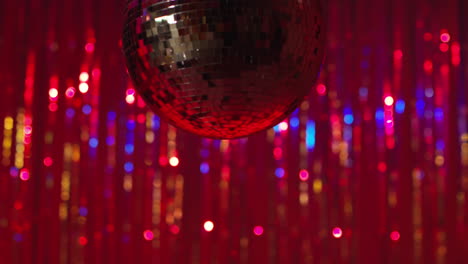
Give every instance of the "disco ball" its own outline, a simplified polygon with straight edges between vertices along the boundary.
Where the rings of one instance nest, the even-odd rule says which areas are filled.
[[[205,137],[228,139],[242,137],[274,126],[293,112],[309,92],[317,78],[324,51],[324,29],[320,0],[129,0],[127,4],[126,17],[122,41],[128,70],[137,90],[150,108],[174,126]]]

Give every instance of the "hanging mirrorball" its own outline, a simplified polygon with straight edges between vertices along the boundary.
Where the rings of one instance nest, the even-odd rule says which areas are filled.
[[[228,139],[243,137],[274,126],[293,112],[309,92],[316,81],[323,58],[325,41],[322,11],[319,0],[128,0],[123,36],[123,45],[128,70],[137,90],[150,108],[174,126],[205,137]]]

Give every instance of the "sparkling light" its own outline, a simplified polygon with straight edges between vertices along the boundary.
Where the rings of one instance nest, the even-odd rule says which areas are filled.
[[[309,172],[306,170],[304,169],[299,172],[299,176],[300,180],[305,181],[307,181],[309,178]]]
[[[284,131],[288,130],[288,123],[286,122],[281,122],[279,125],[279,127],[280,131]]]
[[[89,141],[89,146],[92,148],[96,148],[98,145],[98,139],[95,138],[91,138]]]
[[[261,236],[264,232],[264,228],[261,226],[255,226],[253,229],[253,233],[257,236]]]
[[[274,158],[277,160],[281,159],[282,158],[282,154],[283,152],[281,148],[279,147],[275,147],[273,151]]]
[[[99,79],[101,74],[101,70],[99,68],[95,68],[94,70],[93,68],[92,74],[93,78],[98,79]]]
[[[134,145],[132,144],[126,144],[125,147],[125,152],[128,154],[132,154],[134,151]]]
[[[179,233],[180,232],[180,228],[176,225],[172,225],[170,228],[171,233],[173,233],[175,235]]]
[[[50,157],[46,157],[45,159],[44,157],[43,164],[47,167],[49,167],[53,165],[53,159]]]
[[[128,104],[133,104],[135,102],[135,98],[134,95],[127,95],[125,99]]]
[[[392,106],[394,103],[394,98],[391,96],[386,96],[384,100],[385,105],[390,106]]]
[[[392,241],[398,241],[400,238],[400,233],[397,231],[393,231],[390,233],[390,237]]]
[[[432,40],[432,34],[430,33],[425,33],[424,36],[423,35],[425,41],[429,41]]]
[[[143,233],[143,235],[144,239],[148,241],[153,240],[154,236],[153,232],[150,230],[145,230]]]
[[[88,243],[88,239],[86,237],[82,236],[80,236],[78,240],[78,243],[83,246],[87,244]]]
[[[87,93],[89,89],[89,85],[86,83],[81,83],[79,86],[79,91],[84,94],[85,93]]]
[[[326,87],[324,84],[321,84],[317,85],[316,89],[317,93],[321,96],[324,96],[326,93],[327,88]]]
[[[450,41],[451,37],[449,33],[442,33],[440,36],[440,40],[445,43],[448,43]]]
[[[79,210],[79,215],[82,216],[86,217],[88,214],[88,209],[85,207],[80,207]]]
[[[343,233],[341,228],[337,227],[335,227],[334,229],[333,227],[332,233],[333,237],[337,238],[337,239],[342,237]]]
[[[440,51],[445,53],[446,52],[449,50],[449,45],[446,43],[441,43],[439,46]]]
[[[394,59],[397,60],[401,60],[403,56],[403,54],[402,50],[395,50],[394,53]]]
[[[23,181],[28,181],[30,178],[30,174],[28,169],[21,169],[20,172],[19,178]]]
[[[379,162],[377,168],[378,166],[378,170],[383,173],[384,172],[387,170],[387,166],[385,162]]]
[[[290,120],[290,124],[292,128],[296,128],[299,127],[300,121],[299,122],[299,118],[295,117],[292,117]]]
[[[86,72],[82,72],[79,77],[79,80],[82,82],[87,82],[89,79],[89,74]]]
[[[24,131],[25,135],[31,135],[32,133],[32,126],[28,125],[27,124],[24,128]]]
[[[163,156],[160,156],[159,159],[159,164],[164,167],[165,166],[168,164],[168,160],[167,157]]]
[[[214,223],[211,221],[206,221],[203,226],[205,231],[208,232],[212,232],[214,228]]]
[[[132,162],[127,162],[124,164],[124,168],[127,173],[129,173],[133,171],[134,170],[134,166]]]
[[[433,65],[432,61],[428,60],[427,59],[424,63],[423,67],[425,71],[425,72],[430,73],[431,73],[433,69]]]
[[[349,111],[345,111],[345,113],[343,119],[344,123],[348,125],[352,125],[354,121],[354,117],[350,109],[345,109]]]
[[[67,98],[71,98],[75,96],[74,95],[76,94],[76,89],[73,87],[68,87],[65,93],[65,94]]]
[[[135,89],[131,88],[127,90],[126,93],[128,95],[135,95]]]
[[[95,47],[94,43],[87,43],[85,46],[85,51],[88,53],[92,53],[93,51],[94,53]]]
[[[57,98],[58,94],[58,90],[56,88],[52,88],[50,89],[49,90],[49,96],[52,100],[53,99]]]
[[[282,168],[277,168],[275,171],[275,173],[276,177],[281,178],[283,178],[285,174],[285,170]]]
[[[175,167],[179,165],[179,159],[176,157],[171,157],[169,160],[169,164],[173,167]]]
[[[314,149],[316,142],[316,129],[315,122],[313,121],[308,121],[306,127],[306,145],[308,150]]]
[[[204,174],[208,173],[210,169],[209,164],[205,162],[203,162],[200,166],[200,172]]]
[[[50,103],[48,107],[51,112],[54,112],[58,110],[58,104],[56,103]]]
[[[89,105],[87,104],[82,107],[82,111],[85,115],[89,115],[92,111],[92,107]]]

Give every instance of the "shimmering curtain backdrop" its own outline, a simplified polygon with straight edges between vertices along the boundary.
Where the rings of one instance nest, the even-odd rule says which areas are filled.
[[[247,138],[225,141],[202,138],[178,130],[161,120],[149,110],[135,92],[125,70],[120,41],[126,0],[0,0],[0,264],[33,263],[41,264],[70,263],[221,263],[281,264],[324,263],[360,263],[462,264],[468,262],[468,89],[467,84],[468,0],[325,0],[327,17],[327,54],[318,83],[313,87],[309,96],[292,115],[274,128]]]

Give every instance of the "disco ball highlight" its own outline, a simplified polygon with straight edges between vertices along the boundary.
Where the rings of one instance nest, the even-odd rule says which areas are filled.
[[[126,19],[122,40],[128,70],[137,90],[150,108],[174,126],[204,137],[227,139],[243,137],[274,126],[293,112],[309,92],[317,78],[324,53],[324,27],[320,0],[173,0],[169,1],[153,0],[131,0],[127,2]]]

